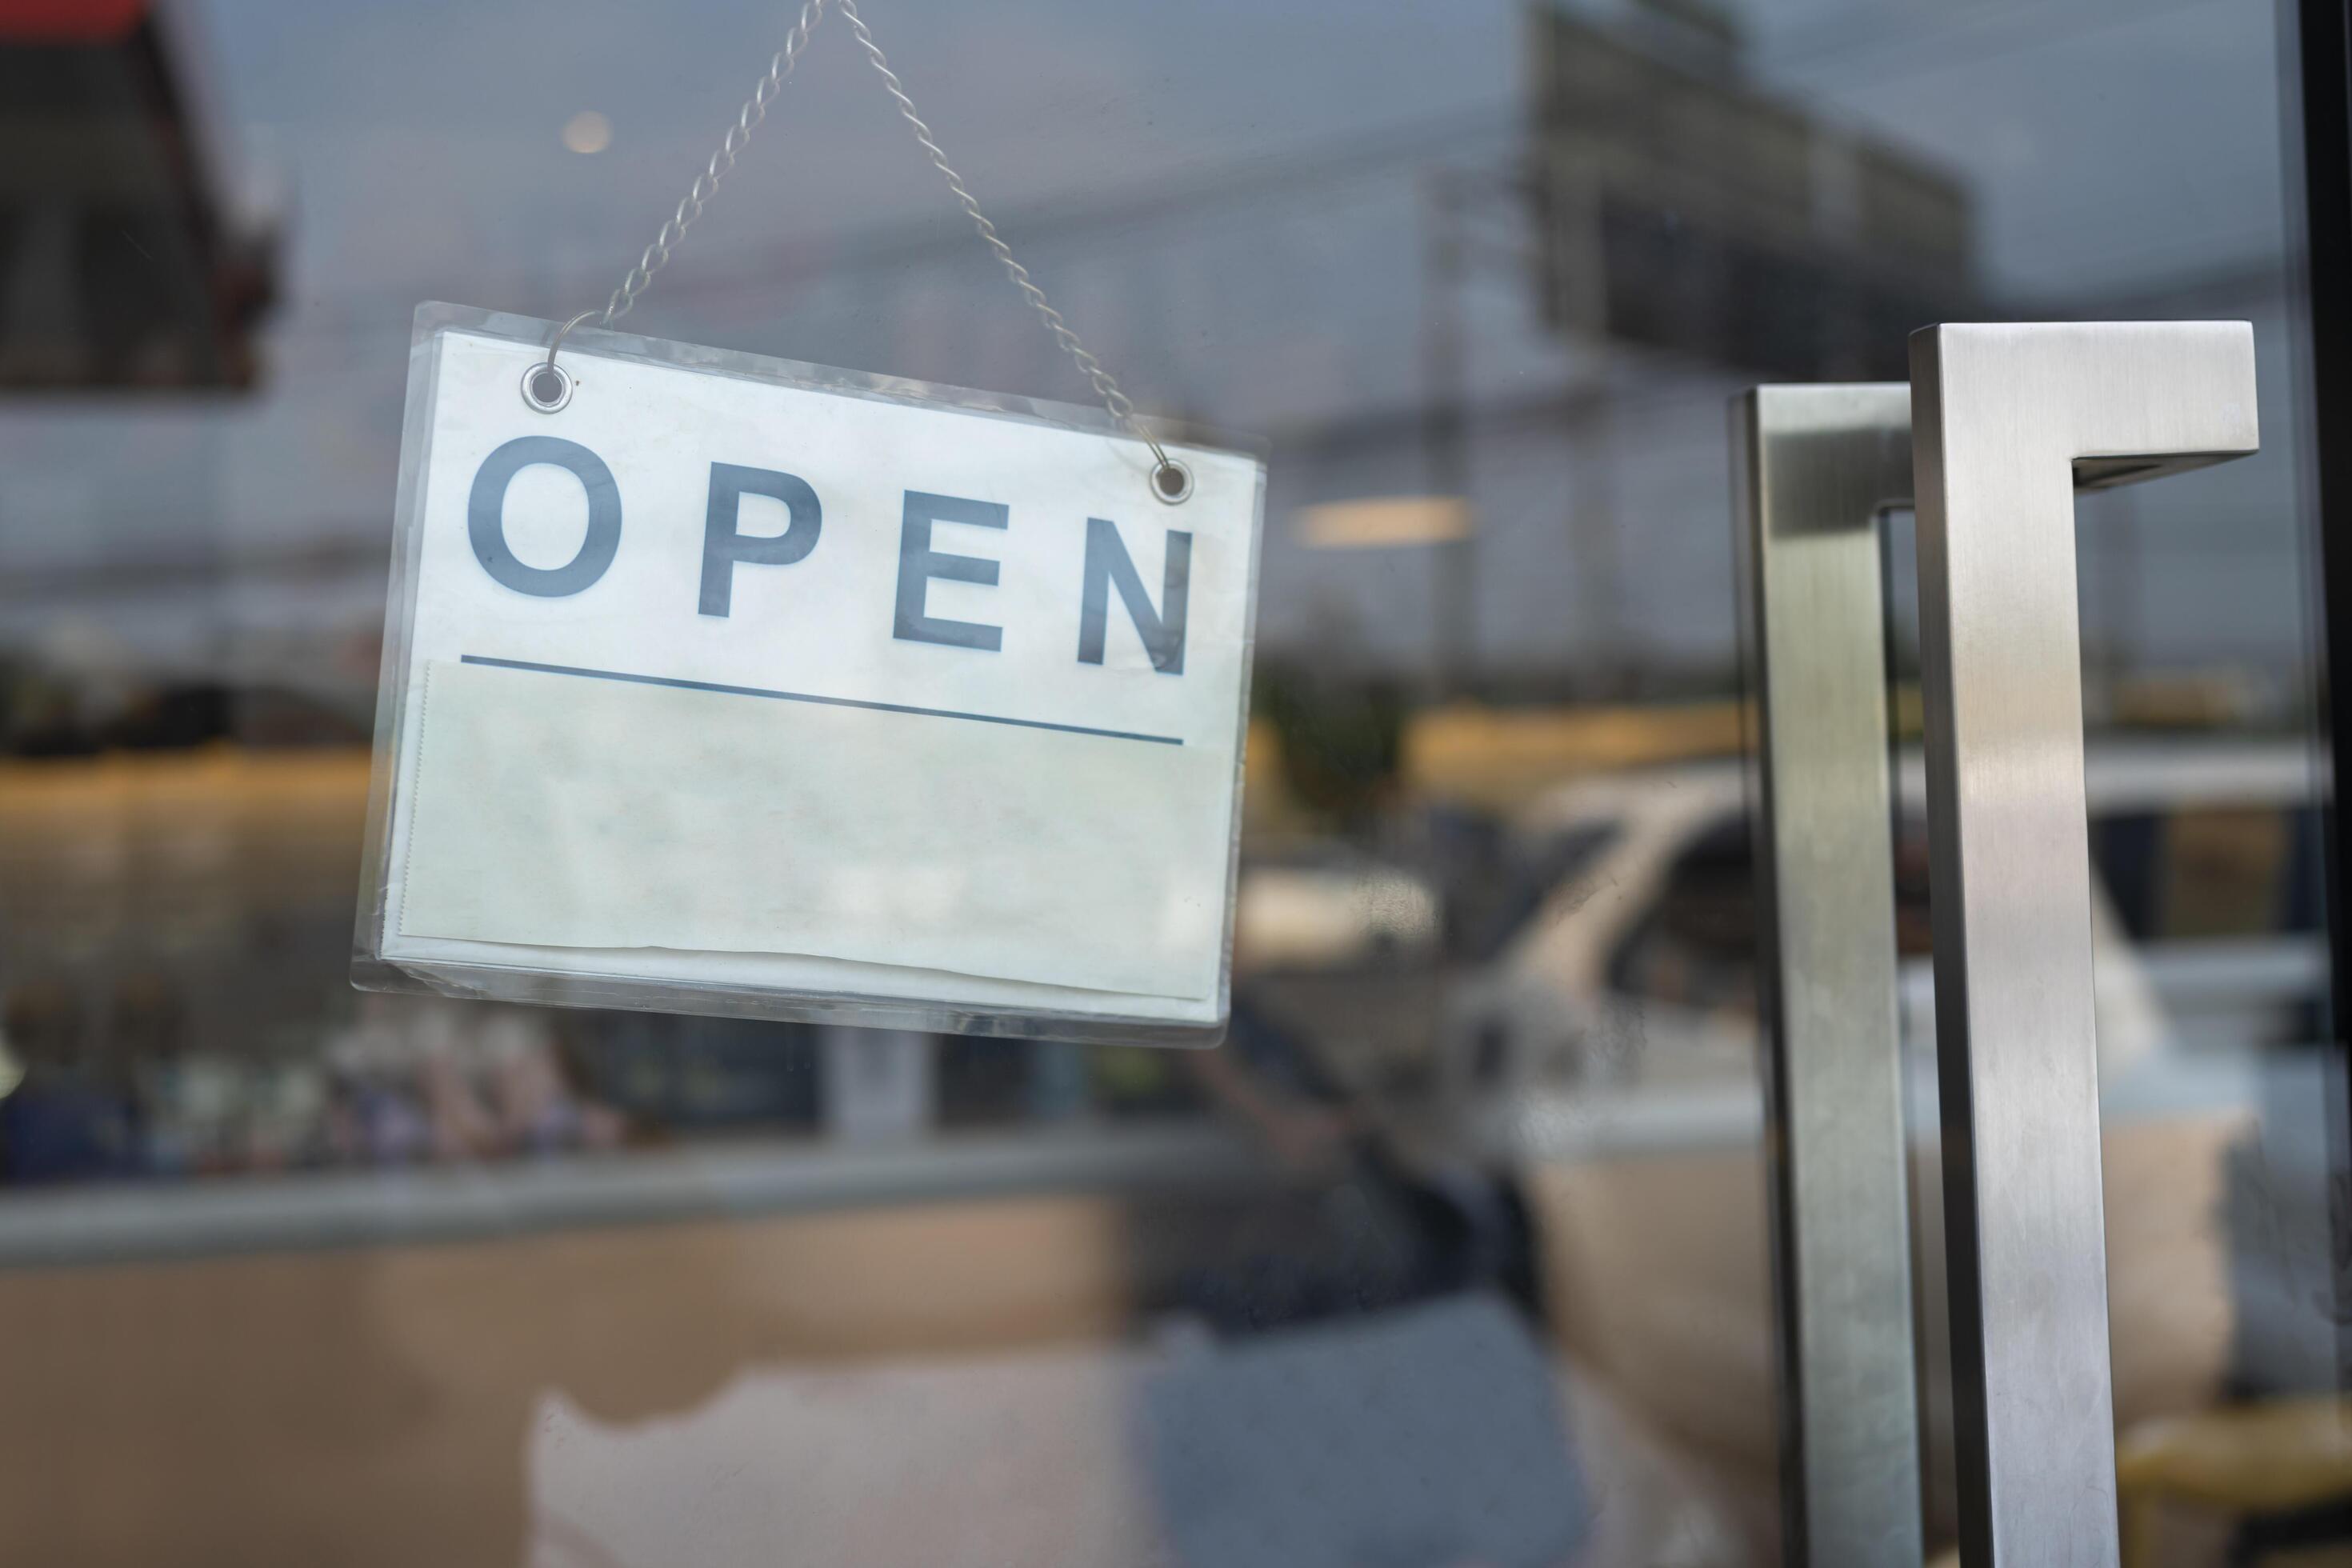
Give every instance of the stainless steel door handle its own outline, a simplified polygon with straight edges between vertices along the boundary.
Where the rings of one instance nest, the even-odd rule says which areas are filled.
[[[1947,1241],[1962,1550],[1968,1564],[2114,1565],[2118,1552],[2104,1246],[2073,489],[2144,478],[2252,453],[2257,445],[2252,330],[2242,321],[1941,325],[1911,337],[1919,585]]]
[[[1795,1568],[1921,1562],[1921,1494],[1894,906],[1880,514],[1908,500],[1912,481],[1910,388],[1884,384],[1758,387],[1733,403],[1736,495],[1759,722],[1759,899],[1763,913],[1769,1086],[1784,1429],[1784,1559]]]

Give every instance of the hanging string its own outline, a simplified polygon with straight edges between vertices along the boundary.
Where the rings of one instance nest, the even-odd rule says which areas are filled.
[[[1010,280],[1040,318],[1055,342],[1080,370],[1114,421],[1144,443],[1155,457],[1152,489],[1162,500],[1181,500],[1190,494],[1191,476],[1168,455],[1142,422],[1114,376],[1086,346],[1013,254],[947,156],[877,44],[854,0],[833,0],[925,153]],[[571,331],[593,317],[607,328],[627,313],[662,268],[737,162],[790,76],[828,0],[804,0],[798,17],[704,169],[603,307],[583,311],[561,325],[536,375],[548,376],[550,384],[527,380],[526,391],[533,405],[550,412],[569,397],[569,383],[556,368],[556,354]]]

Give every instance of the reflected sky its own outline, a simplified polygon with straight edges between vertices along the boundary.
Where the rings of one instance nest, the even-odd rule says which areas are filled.
[[[72,665],[111,656],[365,688],[373,660],[318,663],[319,641],[364,637],[379,611],[411,311],[432,298],[560,318],[600,303],[685,187],[788,26],[793,6],[709,3],[320,5],[264,0],[198,9],[218,111],[246,153],[248,195],[282,214],[284,285],[259,394],[238,402],[0,404],[0,563],[20,586],[0,601],[0,639]],[[1315,500],[1426,489],[1414,421],[1423,403],[1425,185],[1433,169],[1506,175],[1523,149],[1526,19],[1518,4],[1208,0],[1177,8],[1045,0],[982,8],[939,0],[874,0],[867,18],[954,160],[1065,312],[1145,409],[1274,440],[1270,523]],[[1980,275],[2020,311],[2250,314],[2280,296],[2282,159],[2273,14],[2256,0],[1912,3],[1774,0],[1738,7],[1749,79],[1958,172],[1974,192]],[[1543,329],[1525,268],[1526,216],[1506,202],[1478,221],[1486,252],[1462,289],[1481,517],[1480,635],[1487,661],[1538,679],[1591,659],[1727,668],[1729,607],[1720,406],[1738,373],[1568,343]],[[824,23],[738,170],[627,324],[655,335],[1078,402],[1086,387],[992,266],[836,18]],[[2282,402],[2264,458],[2218,482],[2234,519],[2220,552],[2209,508],[2184,512],[2200,568],[2147,568],[2132,613],[2161,630],[2170,601],[2221,609],[2178,657],[2294,663],[2296,584]],[[1308,555],[1277,537],[1266,557],[1267,646],[1351,647],[1368,663],[1421,668],[1430,593],[1424,554]],[[588,110],[610,125],[602,152],[570,151],[564,127]],[[1610,422],[1589,429],[1570,405],[1597,388]],[[2283,337],[2263,367],[2273,403],[2287,386]],[[2177,489],[2149,509],[2195,508]]]

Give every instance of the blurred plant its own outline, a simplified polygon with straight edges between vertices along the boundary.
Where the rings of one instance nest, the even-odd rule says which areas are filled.
[[[1273,725],[1280,740],[1285,781],[1303,804],[1348,826],[1359,823],[1386,804],[1397,778],[1402,759],[1406,702],[1394,682],[1379,678],[1348,680],[1319,678],[1280,665],[1260,665],[1255,684],[1252,711]]]

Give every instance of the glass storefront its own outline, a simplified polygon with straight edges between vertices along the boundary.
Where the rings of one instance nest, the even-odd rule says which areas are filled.
[[[413,313],[437,300],[560,321],[604,305],[793,26],[796,6],[0,3],[0,1561],[79,1563],[1664,1565],[1826,1563],[1805,1438],[1836,1424],[1791,1372],[1804,1316],[1773,1020],[1801,994],[1867,1011],[1775,930],[1735,401],[1756,385],[1906,382],[1911,331],[1934,322],[2252,322],[2259,452],[2079,497],[2074,536],[2109,1363],[2123,1563],[2316,1563],[2352,1550],[2352,1447],[2339,1404],[2345,1093],[2329,989],[2324,658],[2293,30],[2261,0],[1489,0],[1472,5],[869,2],[865,19],[963,178],[1063,314],[1171,440],[1240,431],[1269,447],[1227,1038],[1207,1052],[362,993],[351,981]],[[1072,404],[1089,390],[982,247],[835,12],[627,328],[652,337]],[[1937,1076],[1937,625],[1917,587],[1937,554],[1908,492],[1868,497],[1885,611],[1863,689],[1883,737],[1888,1024],[1908,1300],[1852,1332],[1896,1332],[1916,1367],[1885,1447],[1917,1491],[1917,1562],[1958,1550],[1974,1410],[1956,1387]],[[1810,775],[1773,777],[1780,821]]]

